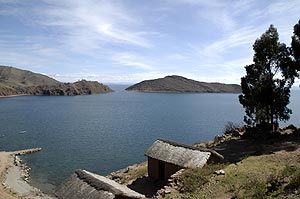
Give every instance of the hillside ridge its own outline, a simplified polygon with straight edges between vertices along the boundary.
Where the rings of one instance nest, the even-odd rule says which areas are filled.
[[[84,80],[78,81],[74,83],[63,83],[56,80],[52,78],[42,74],[36,73],[26,70],[24,70],[9,66],[0,66],[0,96],[23,95],[48,95],[63,96],[84,95],[100,93],[106,93],[114,91],[106,85],[100,83],[95,81],[90,81]]]
[[[240,85],[234,84],[225,84],[216,82],[214,83],[201,82],[176,75],[172,75],[162,78],[155,79],[149,80],[145,80],[126,88],[127,91],[131,91],[152,92],[164,92],[185,93],[189,93],[187,92],[194,93],[240,93],[241,89]]]

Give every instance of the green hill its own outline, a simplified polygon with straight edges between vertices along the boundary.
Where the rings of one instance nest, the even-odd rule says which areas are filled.
[[[11,86],[20,87],[24,87],[40,85],[59,85],[57,84],[61,83],[54,79],[41,74],[34,73],[26,70],[23,70],[12,67],[4,66],[0,66],[0,83],[5,84]]]
[[[241,92],[241,88],[239,85],[235,84],[210,83],[203,82],[199,82],[194,80],[188,79],[184,77],[178,76],[172,75],[174,76],[165,76],[167,77],[151,80],[146,80],[129,87],[125,90],[131,91],[154,92],[183,92],[206,93],[239,93]]]
[[[84,80],[73,83],[63,83],[56,80],[45,75],[40,74],[31,72],[32,71],[22,70],[14,67],[4,66],[0,66],[0,96],[19,95],[78,95],[91,94],[112,92],[113,90],[107,86],[95,81],[88,81]]]

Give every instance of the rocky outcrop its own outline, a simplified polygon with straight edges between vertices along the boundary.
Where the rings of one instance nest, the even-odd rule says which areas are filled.
[[[113,90],[107,86],[95,81],[89,81],[83,80],[73,83],[62,83],[54,79],[41,74],[39,74],[28,71],[15,68],[14,67],[0,66],[0,96],[19,95],[50,95],[61,96],[84,95],[113,92]]]
[[[185,169],[181,169],[172,175],[170,177],[167,182],[168,183],[159,190],[157,192],[153,198],[156,199],[164,198],[166,195],[171,193],[175,191],[180,189],[182,187],[183,183],[181,179],[180,180],[180,175],[182,174]]]
[[[199,82],[194,80],[188,79],[184,77],[178,76],[172,75],[174,76],[167,76],[163,78],[156,79],[143,81],[127,88],[126,89],[126,90],[131,91],[154,92],[172,92],[183,93],[187,92],[194,93],[239,93],[241,92],[241,88],[239,85],[235,84],[210,83],[203,82]]]
[[[82,80],[74,83],[63,83],[53,86],[47,86],[49,85],[32,87],[28,88],[27,93],[29,93],[32,95],[45,95],[64,96],[85,95],[87,95],[101,93],[105,93],[112,92],[114,91],[107,86],[97,82],[93,81],[90,81]]]

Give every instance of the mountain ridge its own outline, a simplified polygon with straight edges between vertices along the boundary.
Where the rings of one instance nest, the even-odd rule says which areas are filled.
[[[124,90],[130,91],[151,92],[164,92],[185,93],[240,93],[241,89],[240,85],[234,84],[225,84],[216,82],[212,83],[202,82],[186,78],[181,76],[175,75],[171,75],[163,78],[154,79],[150,80],[145,80],[131,86]]]
[[[63,83],[56,80],[52,78],[42,74],[36,73],[26,70],[19,69],[11,66],[0,66],[0,96],[21,95],[48,95],[63,96],[84,95],[113,92],[113,90],[106,85],[100,83],[95,81],[91,81],[83,80],[72,83]]]

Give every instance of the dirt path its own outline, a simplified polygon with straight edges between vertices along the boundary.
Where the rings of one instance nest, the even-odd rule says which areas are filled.
[[[23,171],[18,165],[19,163],[15,164],[15,156],[23,155],[41,151],[41,148],[33,148],[35,149],[30,149],[17,151],[13,152],[0,152],[0,199],[16,199],[20,198],[33,199],[55,199],[51,197],[44,194],[39,190],[33,187],[23,180],[21,176]],[[9,188],[4,187],[8,186]]]
[[[4,189],[3,183],[5,178],[6,172],[8,168],[12,163],[13,165],[13,158],[14,152],[0,152],[0,186],[0,198],[3,199],[16,199],[16,197],[14,197],[5,192],[5,187]]]

